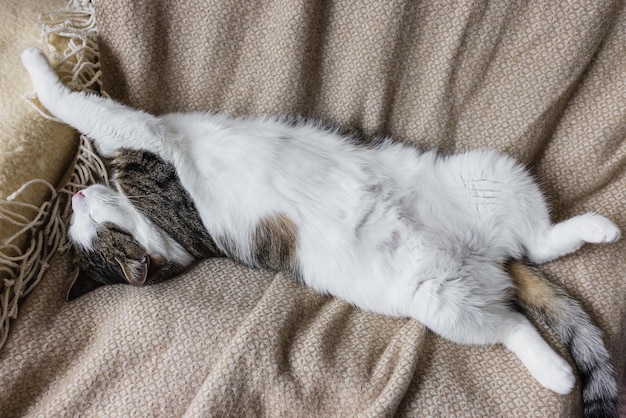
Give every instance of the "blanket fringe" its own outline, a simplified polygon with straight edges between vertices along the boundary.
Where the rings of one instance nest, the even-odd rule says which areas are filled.
[[[71,196],[86,185],[95,182],[108,182],[105,165],[95,152],[89,140],[82,135],[79,148],[73,164],[73,170],[67,184],[59,190],[45,180],[35,179],[26,183],[5,200],[0,200],[0,219],[18,227],[16,234],[0,241],[0,328],[0,349],[7,340],[11,320],[17,318],[19,301],[32,291],[39,282],[49,266],[49,261],[57,251],[67,249],[67,224],[71,211]],[[95,15],[92,3],[88,0],[70,0],[64,10],[39,15],[42,28],[40,41],[48,47],[51,60],[58,63],[55,68],[63,82],[76,90],[94,89],[106,96],[100,87],[100,70]],[[18,200],[25,191],[42,187],[44,192],[52,194],[50,198],[39,207]],[[24,97],[40,114],[48,119],[55,120],[40,104],[33,93]],[[24,248],[20,248],[17,242],[30,239]]]
[[[39,41],[47,46],[51,62],[56,63],[55,70],[64,84],[74,90],[82,90],[93,89],[99,91],[102,96],[109,97],[101,88],[100,84],[101,76],[97,38],[97,29],[94,9],[90,0],[70,0],[66,9],[42,14],[38,17],[43,27]],[[52,115],[39,103],[34,92],[23,95],[31,106],[45,118],[53,121],[62,122]]]

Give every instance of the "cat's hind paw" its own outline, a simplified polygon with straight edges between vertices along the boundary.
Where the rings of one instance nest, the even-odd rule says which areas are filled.
[[[553,360],[540,369],[535,371],[534,376],[543,386],[557,393],[565,395],[571,392],[575,384],[575,378],[571,366],[566,361],[559,357],[555,356]]]
[[[621,235],[620,230],[615,224],[605,217],[591,213],[586,214],[580,216],[585,221],[581,223],[580,228],[581,235],[584,241],[597,244],[602,243],[611,243],[617,241]]]
[[[46,56],[42,50],[38,48],[31,47],[24,50],[21,54],[21,60],[25,68],[30,72],[34,71],[41,69],[50,69],[51,67],[49,62]]]

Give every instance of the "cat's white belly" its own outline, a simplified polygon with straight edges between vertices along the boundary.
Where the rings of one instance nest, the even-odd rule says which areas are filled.
[[[523,196],[516,198],[516,194],[524,194],[524,190],[490,172],[498,164],[508,164],[507,160],[499,161],[496,153],[483,154],[478,154],[486,168],[475,167],[476,161],[470,160],[466,165],[453,160],[450,164],[439,161],[438,172],[432,169],[435,161],[428,155],[421,157],[415,167],[427,167],[423,172],[437,175],[423,174],[418,168],[411,179],[412,187],[403,184],[399,176],[395,183],[387,180],[386,187],[371,186],[355,201],[342,201],[344,210],[353,215],[341,222],[329,220],[321,223],[318,211],[312,212],[310,221],[303,219],[299,231],[301,240],[298,253],[299,263],[304,281],[319,291],[337,296],[366,309],[385,314],[418,317],[430,316],[437,307],[438,293],[448,291],[448,301],[454,305],[464,299],[474,286],[481,287],[481,283],[463,284],[455,281],[471,275],[484,264],[489,267],[498,266],[507,258],[518,255],[521,250],[519,243],[512,233],[517,221],[511,213]],[[484,287],[494,286],[494,293],[509,285],[509,280],[503,280],[503,285],[496,285],[497,280],[485,280]],[[464,287],[460,294],[454,293]]]
[[[442,277],[446,271],[455,270],[457,254],[443,253],[430,231],[413,216],[405,216],[406,210],[394,205],[378,201],[374,207],[367,207],[355,212],[359,215],[343,222],[325,223],[302,222],[299,229],[298,265],[304,282],[318,291],[340,297],[356,305],[375,312],[398,316],[407,316],[410,312],[412,297],[422,281]]]

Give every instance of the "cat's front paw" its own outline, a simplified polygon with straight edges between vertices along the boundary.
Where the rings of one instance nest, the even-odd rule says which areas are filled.
[[[602,216],[590,213],[580,216],[585,218],[585,222],[580,226],[580,230],[583,240],[589,243],[609,243],[617,241],[621,235],[620,230],[615,224],[608,219]]]
[[[51,69],[50,64],[46,56],[42,50],[38,48],[27,48],[22,52],[21,56],[21,60],[25,68],[30,72],[31,72],[43,69]]]

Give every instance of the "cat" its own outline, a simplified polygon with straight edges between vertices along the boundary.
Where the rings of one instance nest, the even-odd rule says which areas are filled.
[[[492,150],[477,150],[445,156],[386,138],[366,145],[358,145],[358,138],[311,121],[273,117],[237,117],[207,113],[175,113],[157,117],[98,96],[70,90],[61,83],[42,51],[32,48],[22,52],[22,61],[29,73],[40,101],[53,115],[92,138],[101,155],[112,158],[120,148],[149,151],[171,164],[192,200],[205,229],[221,253],[253,267],[267,267],[290,272],[312,288],[343,299],[363,309],[382,314],[416,319],[441,336],[459,344],[502,344],[515,354],[540,384],[562,395],[570,392],[576,382],[571,368],[543,339],[527,318],[512,305],[514,284],[504,268],[506,260],[527,258],[538,265],[570,253],[587,243],[610,243],[620,238],[620,229],[607,218],[589,212],[552,225],[545,200],[532,176],[516,160]],[[77,247],[90,251],[103,224],[110,224],[130,235],[145,249],[148,259],[163,259],[182,264],[189,262],[189,254],[140,213],[120,191],[98,186],[86,189],[73,198],[74,215],[69,237]],[[582,372],[591,374],[583,396],[586,414],[598,407],[611,412],[617,395],[607,353],[594,355],[598,363]],[[146,266],[139,263],[125,274],[134,285],[145,282]],[[599,366],[609,373],[596,373]]]

